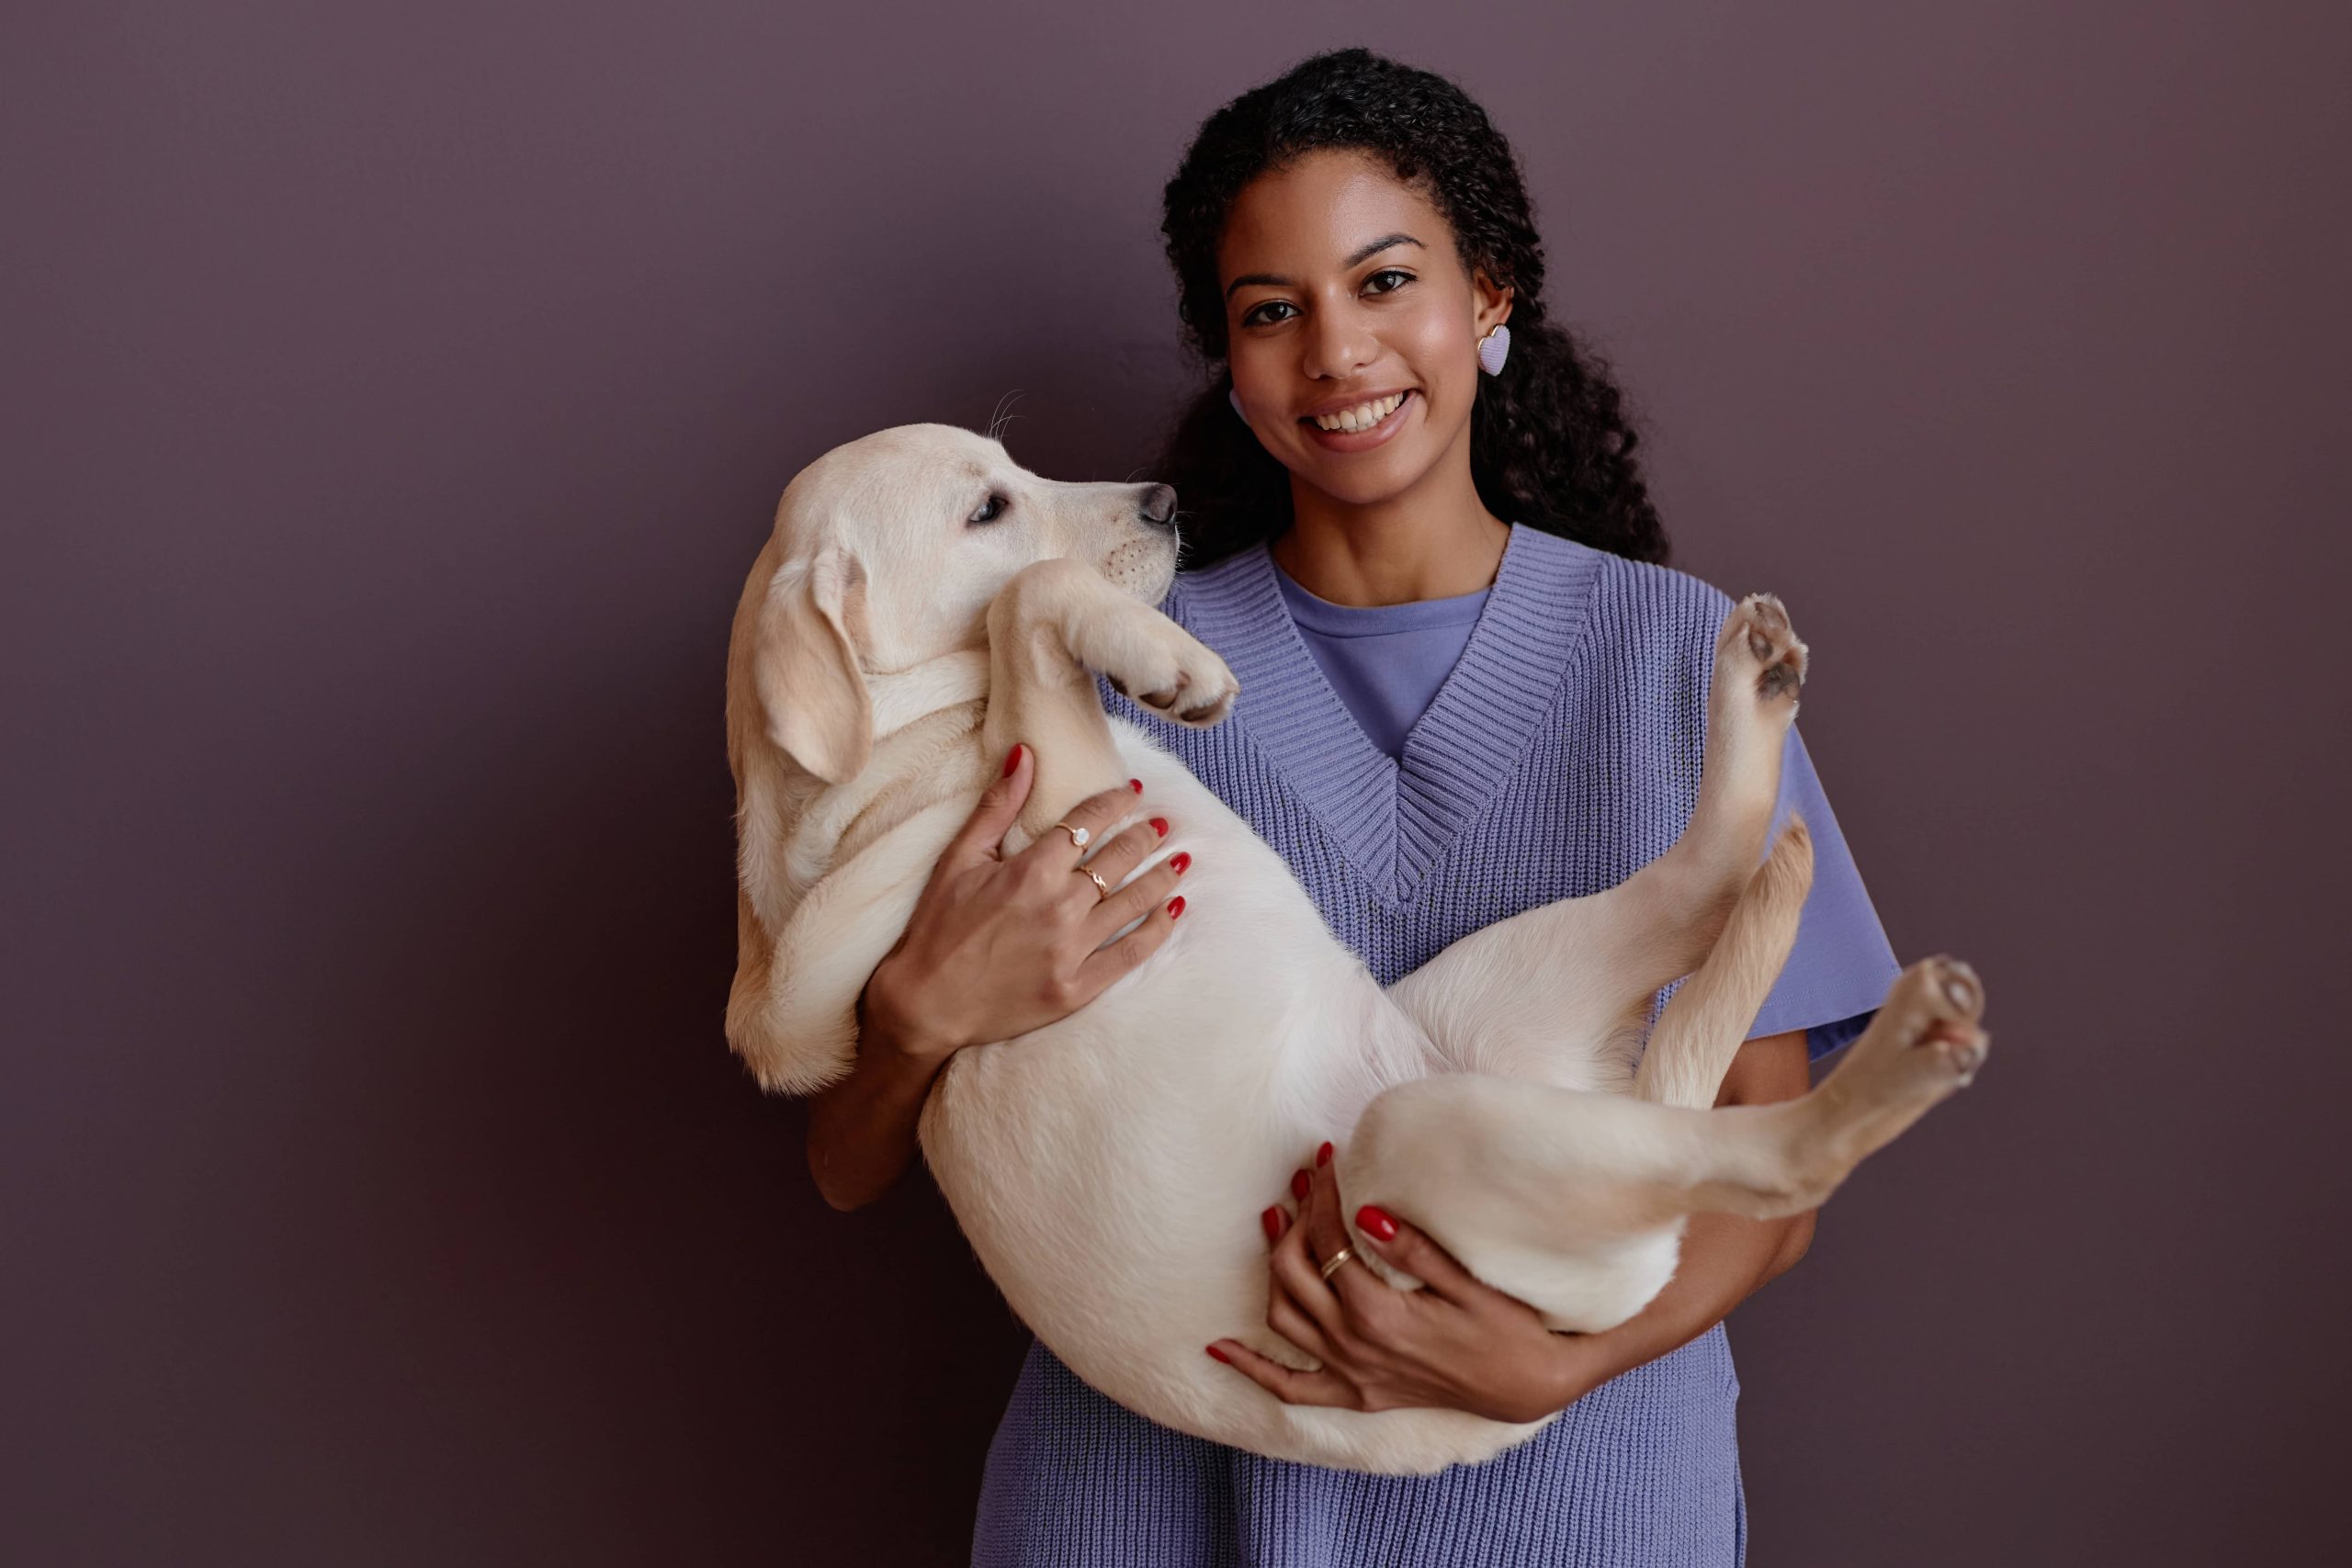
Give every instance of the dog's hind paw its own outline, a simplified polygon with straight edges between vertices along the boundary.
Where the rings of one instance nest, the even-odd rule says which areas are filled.
[[[1754,593],[1740,602],[1727,617],[1718,646],[1719,662],[1725,654],[1747,660],[1754,667],[1754,688],[1760,701],[1769,704],[1787,700],[1792,707],[1807,670],[1808,649],[1795,635],[1784,605],[1771,593]]]
[[[1969,964],[1947,955],[1937,955],[1911,964],[1894,982],[1870,1032],[1881,1037],[1871,1043],[1885,1054],[1889,1065],[1906,1077],[1923,1078],[1931,1089],[1945,1091],[1969,1085],[1989,1053],[1989,1038],[1980,1022],[1985,1003],[1985,987]]]

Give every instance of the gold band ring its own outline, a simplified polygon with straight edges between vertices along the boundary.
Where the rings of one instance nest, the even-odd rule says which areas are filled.
[[[1107,897],[1111,891],[1110,886],[1102,876],[1090,866],[1080,865],[1072,868],[1089,877],[1096,886],[1102,897]]]
[[[1073,826],[1066,822],[1057,822],[1054,826],[1064,829],[1069,833],[1075,847],[1082,850],[1091,840],[1091,834],[1087,828]]]
[[[1328,1281],[1339,1268],[1354,1257],[1352,1246],[1348,1244],[1320,1267],[1321,1279]]]

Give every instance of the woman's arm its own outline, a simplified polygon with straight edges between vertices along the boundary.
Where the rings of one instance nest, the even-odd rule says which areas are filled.
[[[837,1211],[853,1211],[883,1196],[912,1163],[917,1151],[917,1125],[930,1088],[956,1047],[876,1020],[871,1005],[876,983],[871,979],[858,1005],[859,1036],[852,1074],[809,1097],[807,1151],[811,1174],[825,1201]]]
[[[1328,1166],[1312,1171],[1297,1226],[1278,1205],[1266,1213],[1265,1225],[1274,1247],[1272,1326],[1325,1363],[1318,1372],[1295,1372],[1233,1340],[1219,1340],[1209,1349],[1287,1402],[1370,1409],[1442,1405],[1514,1423],[1541,1419],[1616,1375],[1695,1338],[1803,1255],[1813,1233],[1813,1213],[1763,1222],[1720,1214],[1695,1215],[1686,1229],[1680,1265],[1669,1284],[1639,1315],[1602,1334],[1577,1335],[1549,1331],[1532,1307],[1476,1280],[1424,1234],[1398,1221],[1385,1240],[1365,1226],[1368,1245],[1430,1288],[1413,1293],[1396,1291],[1365,1269],[1323,1280],[1305,1242],[1312,1230],[1325,1256],[1341,1245],[1340,1198]],[[1809,1083],[1805,1035],[1802,1030],[1747,1041],[1726,1077],[1718,1104],[1762,1103],[1801,1096]]]

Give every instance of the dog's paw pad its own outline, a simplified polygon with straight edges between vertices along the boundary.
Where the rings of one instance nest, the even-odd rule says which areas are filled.
[[[1989,1054],[1989,1035],[1972,1021],[1939,1021],[1927,1026],[1916,1043],[1916,1049],[1934,1060],[1949,1077],[1954,1087],[1967,1087]]]
[[[1964,1086],[1970,1083],[1988,1055],[1990,1042],[1982,1031],[1972,1030],[1968,1037],[1957,1040],[1939,1039],[1939,1047],[1951,1066],[1960,1084]]]
[[[1907,967],[1889,998],[1892,1021],[1898,1029],[1897,1040],[1935,1060],[1958,1085],[1965,1086],[1984,1062],[1990,1042],[1979,1023],[1985,1001],[1985,987],[1969,964],[1946,955],[1936,955]]]
[[[1985,998],[1984,985],[1970,965],[1959,960],[1940,953],[1921,963],[1937,1014],[1947,1019],[1973,1021],[1982,1015]]]
[[[1194,704],[1171,716],[1186,724],[1204,728],[1221,721],[1229,712],[1238,694],[1238,685],[1227,683],[1222,689],[1203,691],[1194,694]]]
[[[1747,631],[1751,652],[1761,661],[1769,660],[1773,654],[1775,641],[1790,637],[1790,623],[1783,603],[1769,592],[1748,595],[1738,607],[1747,612],[1750,623]]]
[[[1804,681],[1809,649],[1795,635],[1784,605],[1773,594],[1756,593],[1742,601],[1735,609],[1725,635],[1735,637],[1758,668],[1755,688],[1759,697],[1768,702],[1793,698]]]

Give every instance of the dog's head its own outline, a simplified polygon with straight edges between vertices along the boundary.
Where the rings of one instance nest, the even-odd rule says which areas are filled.
[[[1017,571],[1035,561],[1067,557],[1094,565],[1109,581],[1156,605],[1172,581],[1177,554],[1173,491],[1161,484],[1073,483],[1046,479],[1013,463],[999,442],[956,426],[921,423],[881,431],[827,451],[791,479],[777,508],[771,576],[754,606],[752,673],[768,735],[786,754],[828,784],[848,780],[866,764],[874,739],[865,676],[903,670],[958,649],[985,648],[987,607]]]

